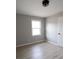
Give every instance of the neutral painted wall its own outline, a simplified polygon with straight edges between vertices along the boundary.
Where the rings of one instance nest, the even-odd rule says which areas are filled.
[[[63,13],[61,12],[57,14],[49,17],[46,19],[46,36],[48,41],[53,43],[54,44],[61,46],[63,46]],[[61,35],[58,34],[59,32],[60,34]]]
[[[46,21],[42,18],[38,17],[28,16],[24,15],[16,14],[16,45],[18,46],[27,44],[37,42],[46,40],[45,39],[45,36],[44,29],[45,31],[44,26],[45,28],[44,21]],[[41,36],[34,36],[33,38],[32,33],[32,28],[31,24],[32,26],[31,21],[34,20],[41,20],[42,23],[41,26],[42,27],[41,32],[42,33]]]
[[[63,46],[63,16],[61,16],[58,18],[57,27],[57,33],[60,33],[60,35],[57,35],[57,44],[61,46]]]

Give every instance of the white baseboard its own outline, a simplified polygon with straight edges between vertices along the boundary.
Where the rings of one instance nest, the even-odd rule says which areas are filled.
[[[64,47],[62,46],[61,46],[56,43],[52,41],[50,41],[48,39],[48,43],[61,47]]]
[[[29,43],[24,44],[16,45],[16,47],[21,47],[22,46],[29,45],[41,42],[46,41],[44,40],[40,40],[42,41],[38,41]]]
[[[48,42],[52,44],[57,45],[55,42],[51,41],[48,40]]]

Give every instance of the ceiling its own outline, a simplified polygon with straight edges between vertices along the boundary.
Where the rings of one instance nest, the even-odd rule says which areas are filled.
[[[63,0],[48,0],[50,1],[49,6],[45,7],[42,6],[42,0],[16,0],[16,13],[19,14],[29,15],[33,16],[46,17],[53,15],[62,11],[63,11]]]

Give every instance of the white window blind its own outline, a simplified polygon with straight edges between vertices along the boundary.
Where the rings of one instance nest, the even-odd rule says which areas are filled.
[[[41,35],[41,21],[36,20],[32,20],[32,36]]]

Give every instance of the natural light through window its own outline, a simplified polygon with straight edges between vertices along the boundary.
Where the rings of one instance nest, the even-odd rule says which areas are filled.
[[[41,21],[36,20],[32,20],[32,36],[41,35]]]

